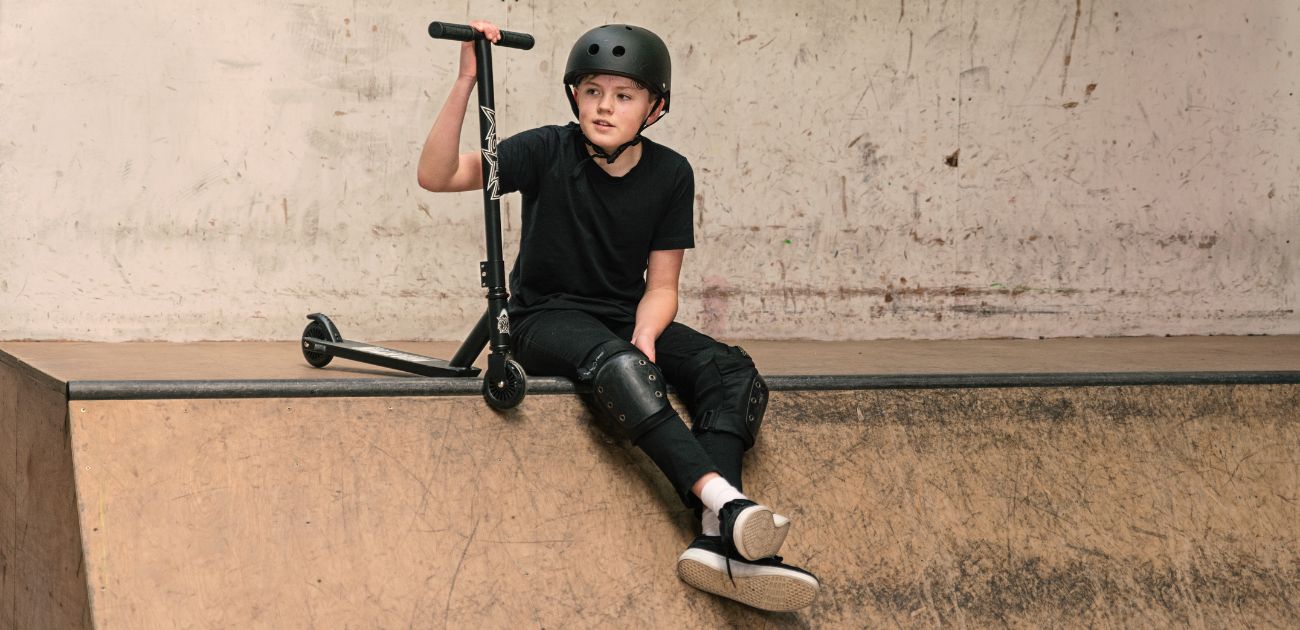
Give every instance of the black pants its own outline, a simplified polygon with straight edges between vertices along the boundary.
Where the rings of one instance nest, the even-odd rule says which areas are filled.
[[[579,369],[586,364],[593,350],[611,340],[630,341],[635,325],[603,321],[585,312],[565,310],[535,313],[513,323],[514,356],[530,375],[559,376],[580,380]],[[711,472],[719,473],[738,489],[742,487],[741,471],[744,446],[740,438],[725,433],[703,432],[691,433],[674,410],[670,412],[673,417],[642,436],[635,442],[666,476],[686,505],[699,508],[698,501],[691,492],[691,486],[702,476]],[[680,323],[673,322],[662,333],[655,345],[655,362],[668,382],[680,391],[683,383],[691,383],[698,375],[690,374],[689,359],[723,344]]]

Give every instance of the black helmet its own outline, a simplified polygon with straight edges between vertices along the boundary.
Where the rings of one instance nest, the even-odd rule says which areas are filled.
[[[580,77],[591,74],[610,74],[628,77],[643,84],[663,101],[663,112],[668,112],[671,77],[671,64],[669,52],[663,40],[649,30],[636,26],[620,24],[610,24],[592,29],[579,38],[571,50],[563,79],[570,102],[576,116],[577,106],[569,89]]]

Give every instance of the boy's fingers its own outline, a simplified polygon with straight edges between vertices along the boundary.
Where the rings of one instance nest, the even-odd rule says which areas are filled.
[[[655,360],[655,347],[653,342],[646,342],[642,339],[632,339],[632,344],[644,353],[652,364]]]
[[[489,41],[496,43],[501,39],[500,28],[490,22],[481,20],[470,21],[470,26],[476,30],[483,33]]]

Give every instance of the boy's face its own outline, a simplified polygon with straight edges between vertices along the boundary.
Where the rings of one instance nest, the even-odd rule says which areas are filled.
[[[580,127],[588,139],[594,144],[608,151],[630,141],[636,136],[649,113],[654,100],[648,90],[629,78],[613,75],[588,75],[577,84],[575,99],[578,106]]]

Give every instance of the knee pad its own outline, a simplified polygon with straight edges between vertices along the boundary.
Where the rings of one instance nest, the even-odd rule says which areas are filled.
[[[602,347],[593,352],[594,359],[580,375],[589,375],[592,386],[592,404],[605,421],[634,442],[672,415],[663,413],[670,408],[662,372],[639,351],[629,344],[624,343],[621,349]]]
[[[740,346],[721,346],[693,358],[685,368],[692,389],[688,394],[693,421],[692,432],[719,432],[734,435],[741,439],[746,450],[753,446],[762,423],[769,397],[768,388],[748,354]]]

